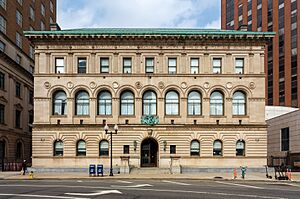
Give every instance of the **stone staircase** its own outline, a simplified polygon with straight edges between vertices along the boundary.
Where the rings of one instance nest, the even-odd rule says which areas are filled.
[[[130,174],[169,174],[171,173],[169,168],[165,168],[149,167],[151,168],[147,167],[149,168],[131,168],[130,170]]]

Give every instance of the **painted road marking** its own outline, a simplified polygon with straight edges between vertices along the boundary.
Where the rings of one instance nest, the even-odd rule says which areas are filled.
[[[230,185],[244,187],[248,188],[261,189],[265,189],[265,188],[253,186],[249,185],[239,184],[224,182],[216,181],[214,182],[221,184]]]
[[[117,181],[117,182],[129,184],[134,183],[132,182],[120,180]]]
[[[60,196],[56,196],[44,195],[40,195],[24,194],[10,194],[0,193],[0,196],[4,196],[19,197],[34,198],[49,198],[64,199],[90,199],[88,198],[80,198],[74,197]]]
[[[179,182],[169,181],[167,180],[163,180],[162,182],[174,184],[186,186],[192,185],[190,184]]]
[[[123,193],[117,190],[103,190],[105,191],[101,191],[93,193],[64,193],[67,195],[82,196],[96,196],[108,194],[121,194]]]
[[[139,185],[135,185],[123,186],[115,185],[111,185],[111,187],[119,187],[128,188],[132,188],[147,187],[152,187],[152,185],[148,184],[137,184]]]
[[[212,192],[202,192],[198,191],[180,190],[172,190],[164,189],[138,188],[122,187],[117,188],[122,190],[139,191],[147,191],[164,192],[169,193],[167,192],[176,193],[186,193],[199,194],[228,196],[232,196],[244,198],[243,197],[253,198],[272,199],[288,199],[288,198],[269,196],[257,195],[237,194],[232,193]],[[80,186],[60,185],[53,185],[49,184],[51,185],[0,185],[0,187],[37,187],[56,188],[58,187],[63,188],[77,188],[96,189],[109,189],[109,187],[103,187],[99,186],[95,187],[91,186]],[[75,198],[69,198],[72,199],[77,199]],[[56,197],[54,198],[58,198],[60,197]]]

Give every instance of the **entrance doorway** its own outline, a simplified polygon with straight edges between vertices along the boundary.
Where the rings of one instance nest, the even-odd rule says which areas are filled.
[[[4,165],[5,151],[5,141],[3,140],[4,141],[0,141],[0,171],[4,171]]]
[[[141,144],[141,167],[157,167],[158,148],[158,144],[156,140],[152,138],[146,138]]]

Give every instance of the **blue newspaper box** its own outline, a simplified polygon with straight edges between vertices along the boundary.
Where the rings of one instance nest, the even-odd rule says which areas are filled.
[[[91,176],[96,174],[96,169],[94,164],[90,164],[89,167],[89,175]]]
[[[103,175],[103,165],[102,164],[98,164],[97,167],[97,174],[99,177],[100,173],[102,177]]]

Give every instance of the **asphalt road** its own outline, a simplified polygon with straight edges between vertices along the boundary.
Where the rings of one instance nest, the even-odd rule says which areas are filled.
[[[154,199],[163,198],[204,198],[208,199],[212,198],[223,199],[249,198],[276,199],[291,198],[300,199],[300,183],[286,182],[265,182],[243,181],[230,181],[216,180],[214,181],[186,180],[105,180],[38,180],[22,181],[0,180],[0,198],[10,199],[29,198],[51,198],[64,199],[103,198],[135,198],[133,199],[144,198]]]

